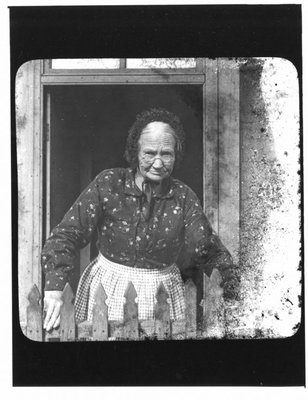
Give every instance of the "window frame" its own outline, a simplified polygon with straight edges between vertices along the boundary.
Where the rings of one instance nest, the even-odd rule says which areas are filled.
[[[113,69],[114,68],[98,69],[83,69],[54,69],[51,67],[52,59],[47,59],[43,60],[43,76],[67,76],[72,75],[72,76],[81,74],[84,75],[141,75],[155,75],[159,74],[170,75],[197,75],[203,72],[204,68],[204,63],[202,58],[196,58],[196,68],[126,68],[126,58],[120,58],[120,64],[119,68]]]

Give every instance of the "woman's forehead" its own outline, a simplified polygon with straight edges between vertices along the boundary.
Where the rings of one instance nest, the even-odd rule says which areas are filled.
[[[166,123],[162,122],[151,122],[144,128],[142,132],[139,140],[139,144],[143,146],[148,146],[160,144],[168,146],[175,146],[175,141],[174,132],[170,125]]]
[[[161,121],[153,121],[145,126],[141,133],[142,134],[146,133],[159,132],[167,132],[173,134],[174,134],[174,131],[169,124]]]

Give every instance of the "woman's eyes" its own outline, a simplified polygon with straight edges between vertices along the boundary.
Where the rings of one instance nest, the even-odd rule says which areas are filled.
[[[170,152],[162,152],[161,155],[164,156],[171,156],[174,155]],[[157,154],[153,151],[146,151],[146,152],[145,154],[154,156],[155,155]]]

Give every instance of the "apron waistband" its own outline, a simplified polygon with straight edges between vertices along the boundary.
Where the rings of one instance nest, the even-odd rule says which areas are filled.
[[[147,275],[151,276],[152,274],[153,276],[169,274],[174,268],[177,268],[177,265],[175,263],[167,267],[161,268],[142,268],[136,267],[126,266],[122,264],[116,263],[110,260],[103,256],[103,254],[99,252],[98,257],[97,255],[97,260],[99,264],[105,267],[114,272],[127,275],[128,274],[134,273]]]

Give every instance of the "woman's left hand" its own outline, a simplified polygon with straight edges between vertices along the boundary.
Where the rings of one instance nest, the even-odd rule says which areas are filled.
[[[57,328],[60,324],[60,311],[63,303],[62,298],[62,291],[45,291],[44,298],[44,310],[46,314],[44,321],[44,328],[48,331],[52,329],[53,328]]]

